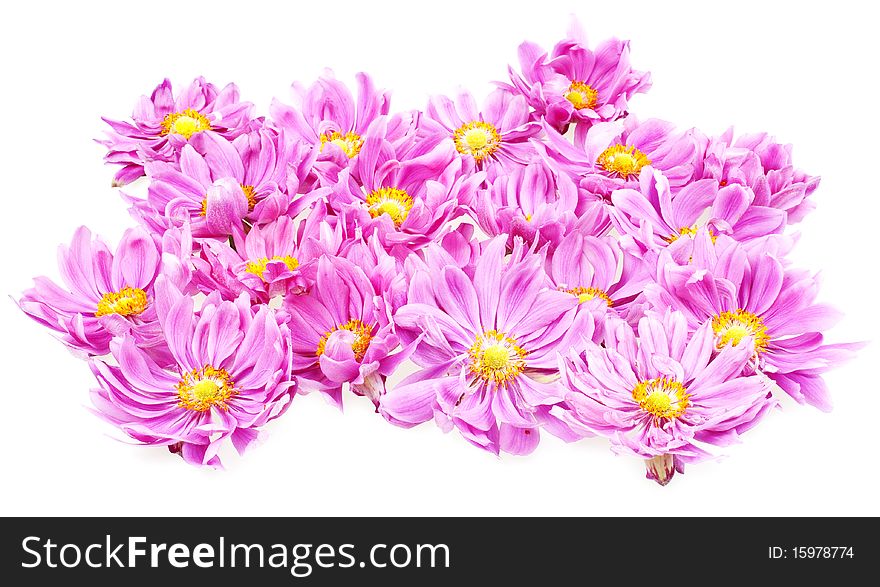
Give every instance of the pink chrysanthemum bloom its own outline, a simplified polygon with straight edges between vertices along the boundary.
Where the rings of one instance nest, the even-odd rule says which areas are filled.
[[[557,288],[576,297],[581,304],[589,304],[601,314],[610,308],[619,313],[641,292],[651,276],[642,260],[624,251],[614,237],[596,237],[581,231],[574,231],[564,237],[552,254],[548,272],[553,282]]]
[[[753,351],[751,339],[745,338],[737,345],[725,344],[717,354],[711,325],[706,324],[689,337],[686,318],[680,313],[667,311],[664,315],[642,317],[636,330],[621,319],[610,317],[603,346],[588,341],[582,357],[575,352],[561,361],[562,384],[572,392],[566,395],[568,410],[554,409],[576,431],[585,436],[598,435],[611,439],[613,449],[646,459],[648,477],[665,486],[676,471],[683,472],[684,463],[702,460],[712,455],[700,445],[707,444],[725,446],[737,441],[737,436],[752,427],[776,402],[771,398],[769,381],[761,375],[740,376]]]
[[[433,144],[423,141],[411,149],[399,150],[382,134],[380,121],[375,125],[377,132],[367,137],[354,168],[341,172],[329,200],[331,206],[344,218],[351,234],[359,228],[365,237],[375,233],[386,248],[402,245],[412,249],[424,246],[443,232],[448,222],[464,213],[458,199],[468,201],[485,177],[482,171],[467,177],[461,175],[461,161],[455,157],[452,141],[446,140]]]
[[[764,133],[741,136],[734,141],[732,128],[708,143],[700,176],[717,180],[721,186],[737,184],[749,189],[753,193],[752,200],[755,205],[785,210],[789,224],[801,221],[815,206],[814,202],[807,199],[818,186],[820,179],[795,168],[792,163],[792,146],[776,143],[774,138]]]
[[[145,168],[151,180],[145,199],[123,194],[131,206],[131,214],[142,224],[155,233],[161,234],[166,229],[189,222],[194,236],[200,238],[226,237],[243,228],[243,222],[254,224],[273,220],[282,214],[299,213],[315,200],[326,195],[329,189],[319,189],[304,195],[288,194],[280,189],[279,181],[293,189],[299,186],[299,174],[307,171],[301,167],[299,158],[310,158],[296,144],[276,145],[268,130],[252,143],[250,135],[241,136],[236,145],[208,132],[183,147],[180,156],[179,167],[163,162],[148,163]],[[203,150],[204,155],[197,152],[196,144]]]
[[[363,270],[344,258],[324,256],[318,259],[316,285],[306,293],[299,295],[290,295],[285,298],[284,307],[288,312],[293,354],[293,371],[297,378],[301,392],[318,391],[324,394],[341,409],[343,386],[349,386],[354,393],[369,397],[375,404],[384,391],[386,378],[412,351],[413,343],[398,352],[399,340],[394,333],[382,291],[376,291]]]
[[[507,168],[514,168],[535,158],[536,152],[528,140],[540,132],[540,125],[529,122],[529,109],[524,97],[502,88],[489,93],[481,112],[470,92],[462,92],[455,102],[445,96],[436,96],[431,98],[419,129],[419,135],[433,143],[449,138],[453,140],[458,157],[465,161],[464,169],[469,172],[476,168],[481,168],[494,161],[498,161]]]
[[[610,226],[610,220],[606,209],[597,200],[582,196],[576,185],[567,174],[559,173],[546,162],[538,160],[526,165],[507,170],[496,164],[487,168],[489,189],[479,191],[470,204],[480,228],[490,236],[508,233],[510,240],[507,246],[512,246],[512,238],[519,237],[529,244],[537,238],[540,247],[549,242],[554,248],[566,233],[571,231],[576,224],[589,225],[585,229],[595,234],[605,233]]]
[[[63,246],[59,248],[59,267],[65,288],[44,277],[36,277],[34,288],[26,291],[19,302],[20,308],[32,318],[55,332],[62,341],[72,349],[86,354],[103,355],[109,353],[109,344],[112,338],[130,331],[141,345],[159,351],[162,343],[153,302],[153,283],[161,267],[160,251],[151,236],[141,228],[130,229],[125,232],[114,254],[100,238],[93,238],[89,229],[83,226],[76,231],[69,247]]]
[[[523,42],[518,49],[521,73],[509,68],[510,78],[514,88],[526,98],[536,117],[542,117],[557,131],[564,133],[570,123],[587,124],[614,120],[627,115],[628,102],[634,94],[646,92],[651,87],[650,74],[631,69],[629,57],[629,42],[613,39],[604,41],[593,50],[588,49],[585,36],[579,26],[573,26],[569,32],[569,37],[557,43],[550,54],[531,42]]]
[[[551,406],[563,400],[560,387],[552,381],[555,372],[557,350],[566,350],[574,339],[592,336],[592,314],[579,311],[577,298],[551,287],[544,271],[542,255],[522,252],[522,240],[505,263],[506,234],[490,240],[470,275],[454,264],[443,266],[426,265],[410,279],[408,303],[394,315],[402,339],[423,337],[411,359],[421,367],[381,398],[380,410],[390,422],[407,428],[433,419],[446,431],[456,428],[468,442],[493,453],[529,454],[537,447],[541,426],[554,427],[548,414]]]
[[[170,367],[159,366],[137,346],[133,338],[126,336],[110,344],[117,367],[95,360],[90,363],[100,387],[91,392],[97,414],[141,444],[166,446],[190,464],[220,467],[219,449],[228,439],[240,454],[258,439],[260,426],[286,412],[294,393],[294,382],[290,378],[290,350],[286,326],[278,324],[273,310],[263,305],[252,308],[246,295],[234,301],[221,301],[218,294],[208,296],[199,312],[194,312],[192,298],[178,294],[160,279],[156,289],[160,291],[159,316],[174,362]]]
[[[289,293],[300,293],[314,283],[316,261],[323,254],[335,255],[340,251],[343,240],[339,224],[335,229],[326,222],[326,207],[322,205],[313,208],[312,212],[298,224],[289,216],[281,216],[276,221],[260,226],[253,226],[246,235],[238,231],[233,234],[234,248],[225,242],[213,241],[207,244],[204,253],[211,268],[210,273],[216,288],[223,292],[226,297],[235,297],[246,290],[257,303],[268,303],[272,297]]]
[[[690,182],[701,152],[699,148],[703,140],[694,129],[684,132],[676,131],[672,123],[654,119],[650,119],[640,123],[632,115],[623,120],[577,127],[573,143],[545,124],[548,141],[535,144],[546,156],[576,178],[580,187],[592,193],[607,198],[613,190],[626,187],[637,189],[641,171],[649,166],[662,172],[667,178],[674,192]]]
[[[639,190],[625,188],[612,192],[612,219],[621,233],[638,241],[643,249],[652,250],[662,249],[681,238],[693,238],[701,227],[707,227],[713,237],[725,234],[738,241],[745,242],[783,231],[786,225],[785,211],[764,206],[753,205],[753,193],[737,183],[722,187],[714,179],[701,179],[688,184],[673,195],[667,178],[658,170],[647,167],[640,173]]]
[[[326,69],[324,75],[308,88],[298,83],[292,85],[294,105],[289,107],[274,98],[270,107],[270,113],[273,120],[279,127],[286,130],[301,141],[314,147],[320,153],[318,167],[344,167],[360,153],[367,130],[378,117],[388,114],[390,106],[390,95],[388,91],[376,89],[370,77],[363,73],[356,74],[357,88],[357,99],[343,83],[334,78],[332,71]]]
[[[860,344],[823,344],[823,333],[840,319],[840,314],[827,305],[814,303],[818,290],[818,281],[806,271],[785,268],[775,256],[760,249],[748,251],[736,242],[726,239],[713,245],[707,231],[701,230],[696,237],[691,258],[677,263],[668,250],[659,255],[656,283],[646,285],[645,297],[654,306],[660,308],[671,307],[683,313],[691,329],[710,327],[719,347],[731,342],[736,346],[745,336],[754,339],[754,349],[751,353],[750,368],[764,373],[798,402],[812,405],[824,411],[832,409],[827,389],[821,375],[851,357]]]
[[[248,212],[245,219],[250,225],[270,222],[282,215],[296,216],[316,199],[326,196],[330,189],[312,189],[306,196],[298,194],[302,179],[314,162],[314,152],[283,131],[279,133],[265,128],[241,135],[231,142],[216,133],[207,132],[192,140],[192,144],[201,155],[201,160],[195,157],[186,161],[193,166],[181,171],[205,185],[223,178],[232,178],[240,184],[248,202]]]
[[[105,159],[106,163],[123,166],[114,176],[114,186],[124,185],[144,175],[144,164],[151,161],[174,161],[178,152],[192,137],[209,130],[216,132],[230,139],[245,131],[251,121],[252,103],[240,101],[238,89],[233,83],[220,90],[200,76],[175,98],[168,78],[164,80],[149,97],[142,96],[132,115],[132,123],[102,118],[112,129],[107,132],[108,138],[99,142],[109,148]]]

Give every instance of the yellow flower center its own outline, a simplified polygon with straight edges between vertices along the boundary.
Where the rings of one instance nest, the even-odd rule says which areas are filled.
[[[515,339],[495,330],[490,330],[476,337],[474,343],[468,352],[471,373],[485,381],[493,381],[497,384],[504,385],[522,373],[525,367],[525,359],[527,351],[518,346]]]
[[[598,96],[598,92],[586,83],[579,81],[572,81],[568,90],[563,96],[577,109],[592,109],[596,107]]]
[[[770,341],[765,324],[759,316],[741,309],[734,311],[726,311],[712,318],[712,326],[716,339],[716,345],[719,349],[731,342],[736,347],[745,336],[753,336],[756,354],[765,351]]]
[[[677,381],[664,377],[659,377],[654,379],[639,382],[633,390],[632,395],[641,408],[658,419],[670,419],[680,417],[689,405],[689,397],[684,386]]]
[[[320,357],[325,352],[328,339],[336,330],[345,330],[353,332],[356,335],[351,347],[357,361],[361,361],[365,355],[372,339],[372,333],[373,327],[359,320],[355,319],[347,322],[337,328],[334,328],[326,332],[319,340],[316,350],[316,356]]]
[[[165,116],[161,124],[162,128],[160,135],[177,134],[182,136],[187,140],[196,133],[211,129],[211,125],[209,119],[194,109],[187,109],[181,112],[171,113]]]
[[[473,121],[463,125],[454,131],[453,136],[456,148],[459,153],[473,156],[477,163],[492,155],[500,146],[501,138],[495,126],[490,123],[482,121]]]
[[[613,300],[609,297],[607,293],[600,289],[593,287],[576,287],[574,288],[563,290],[567,293],[577,296],[580,303],[584,303],[597,297],[603,299],[610,308],[613,304]]]
[[[605,149],[600,155],[597,160],[597,164],[610,174],[626,179],[636,178],[643,167],[651,164],[651,162],[645,154],[633,146],[617,144]]]
[[[294,271],[298,268],[299,263],[296,258],[289,256],[282,256],[276,255],[271,258],[272,259],[264,257],[247,263],[246,272],[251,273],[266,281],[263,275],[269,262],[274,261],[282,261],[292,273]]]
[[[695,237],[699,229],[696,225],[692,227],[684,227],[680,228],[678,233],[674,233],[664,238],[666,242],[670,243],[674,242],[683,236],[687,236],[691,238]],[[717,241],[717,235],[710,229],[708,229],[711,240],[713,244]]]
[[[371,217],[376,218],[384,214],[389,215],[397,228],[406,220],[407,216],[413,205],[413,200],[405,191],[400,189],[383,187],[373,192],[367,197],[366,202]]]
[[[105,293],[98,302],[95,316],[98,317],[110,314],[118,314],[122,316],[129,316],[138,315],[145,311],[148,305],[148,300],[145,291],[139,288],[125,287],[117,292]]]
[[[245,195],[248,203],[248,212],[253,211],[256,204],[255,193],[255,187],[253,186],[241,184],[241,188]],[[206,216],[207,212],[207,196],[201,201],[201,207],[200,216]]]
[[[323,150],[325,144],[329,142],[337,146],[346,154],[348,158],[352,158],[358,154],[363,144],[362,138],[357,134],[353,132],[349,132],[343,135],[337,131],[333,131],[321,135],[320,139],[321,143],[320,150]]]
[[[226,369],[217,369],[210,365],[204,367],[184,373],[176,386],[178,394],[178,407],[182,407],[192,411],[205,412],[215,406],[223,410],[228,410],[227,402],[237,393]]]

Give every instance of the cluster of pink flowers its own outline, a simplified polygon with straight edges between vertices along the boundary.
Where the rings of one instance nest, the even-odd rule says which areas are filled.
[[[793,167],[790,147],[765,134],[710,136],[657,119],[640,120],[630,113],[629,100],[650,87],[650,76],[631,67],[628,42],[612,39],[591,49],[577,29],[549,51],[527,41],[519,47],[519,63],[480,105],[471,94],[431,97],[424,111],[395,112],[388,93],[359,73],[354,92],[327,72],[311,86],[293,85],[293,101],[273,100],[267,117],[257,116],[232,83],[222,89],[200,78],[175,94],[168,79],[138,101],[130,121],[107,120],[106,157],[137,226],[126,231],[115,250],[83,226],[60,252],[61,285],[41,276],[19,301],[20,308],[88,362],[97,382],[91,393],[95,413],[140,444],[165,446],[191,464],[220,466],[220,452],[228,440],[240,454],[259,438],[264,424],[284,414],[297,394],[320,393],[341,408],[346,394],[366,397],[385,421],[405,428],[431,421],[490,453],[529,454],[545,432],[567,441],[604,436],[615,451],[645,459],[648,477],[664,484],[686,464],[712,457],[714,448],[735,442],[786,395],[803,404],[831,409],[822,374],[851,356],[857,344],[826,344],[824,334],[839,314],[816,302],[817,278],[785,259],[796,238],[786,229],[811,211],[818,179]]]

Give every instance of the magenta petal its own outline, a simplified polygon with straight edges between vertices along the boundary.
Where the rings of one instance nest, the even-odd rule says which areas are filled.
[[[406,385],[399,385],[389,391],[380,398],[379,411],[387,418],[396,423],[411,424],[418,424],[433,419],[433,405],[439,389],[458,385],[459,377],[446,377],[444,378],[421,381]]]
[[[524,456],[532,453],[537,447],[540,440],[540,434],[538,428],[520,428],[506,424],[501,424],[499,442],[501,450],[509,454],[520,455]]]

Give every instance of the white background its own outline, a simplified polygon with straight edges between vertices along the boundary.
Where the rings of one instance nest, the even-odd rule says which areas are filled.
[[[0,45],[2,139],[0,146],[3,208],[1,294],[18,296],[36,274],[58,278],[55,251],[83,223],[115,244],[131,220],[110,183],[113,170],[101,164],[102,148],[91,141],[103,131],[99,115],[126,119],[136,100],[168,75],[178,88],[200,73],[220,85],[234,80],[264,114],[273,95],[287,100],[291,80],[310,82],[327,66],[348,82],[360,70],[371,73],[379,86],[393,89],[393,108],[422,108],[431,93],[453,93],[459,84],[482,96],[516,58],[516,45],[526,38],[549,47],[565,34],[569,13],[578,13],[594,44],[611,35],[631,39],[633,66],[653,72],[654,88],[631,101],[634,111],[718,134],[733,122],[742,133],[766,130],[795,145],[795,163],[822,178],[817,211],[799,227],[803,235],[793,258],[801,265],[824,273],[823,299],[847,312],[831,341],[871,340],[877,332],[878,143],[877,20],[863,2],[550,2],[370,2],[214,2],[13,3],[5,7]],[[723,459],[694,466],[664,489],[644,479],[640,460],[614,456],[600,439],[568,445],[548,437],[531,457],[498,459],[429,424],[412,430],[393,428],[372,412],[370,404],[347,396],[344,417],[316,396],[298,397],[287,415],[269,426],[269,440],[222,471],[192,468],[160,448],[134,447],[112,440],[113,430],[86,411],[91,372],[5,298],[0,300],[2,381],[0,392],[0,514],[197,515],[878,515],[878,418],[880,414],[877,344],[867,347],[855,361],[826,377],[837,407],[828,415],[787,401]]]

